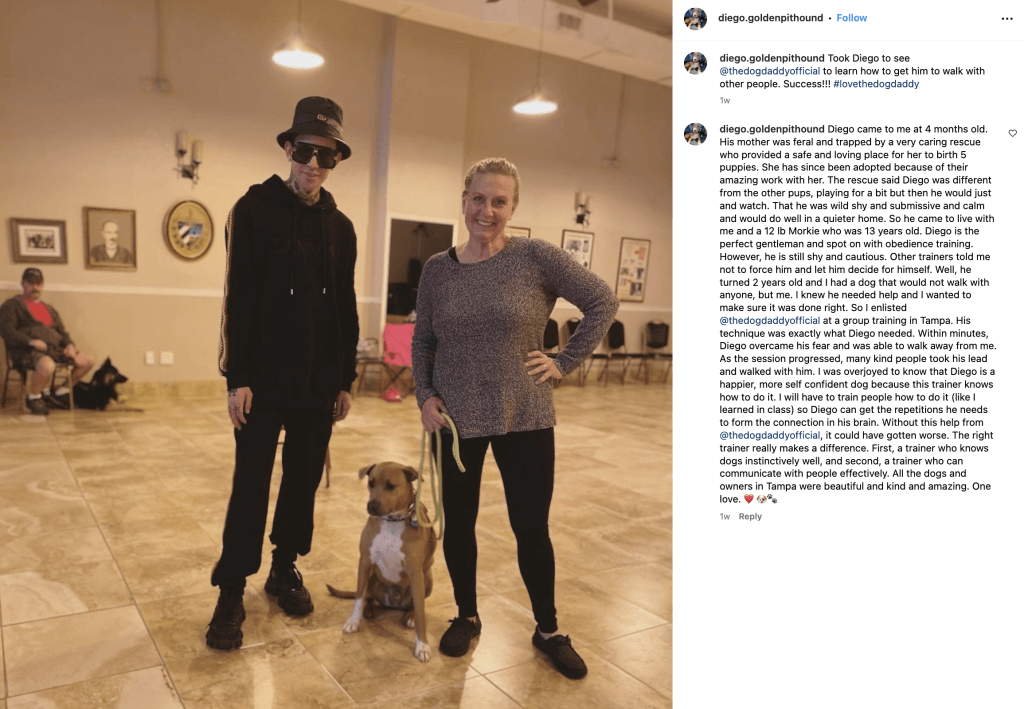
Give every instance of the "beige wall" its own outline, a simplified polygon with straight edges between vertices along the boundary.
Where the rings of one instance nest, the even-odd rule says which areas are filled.
[[[479,39],[473,46],[465,169],[478,159],[496,154],[511,158],[518,166],[522,182],[520,202],[511,223],[531,228],[531,238],[542,238],[561,246],[563,228],[594,232],[593,271],[614,285],[622,236],[652,240],[650,270],[644,303],[622,303],[618,317],[626,328],[628,349],[639,349],[642,324],[654,319],[671,323],[672,199],[671,90],[651,83],[621,75],[557,57],[543,57],[540,86],[558,101],[559,111],[545,116],[526,117],[515,114],[510,107],[531,89],[536,75],[536,53]],[[579,190],[591,195],[592,212],[587,228],[575,224],[574,199]],[[560,322],[580,315],[578,310],[563,303],[552,316]],[[617,151],[615,146],[620,94],[623,101]],[[611,167],[604,158],[617,154],[617,167]],[[460,226],[461,239],[466,237],[465,225]]]
[[[65,1],[0,5],[0,44],[4,49],[4,70],[0,85],[0,196],[0,215],[5,233],[10,217],[65,220],[69,263],[45,266],[48,301],[57,306],[82,350],[114,360],[135,382],[217,379],[216,354],[224,264],[223,223],[232,204],[251,184],[288,168],[273,136],[289,126],[294,103],[304,95],[328,95],[343,105],[346,138],[354,153],[325,184],[354,223],[361,242],[356,283],[364,334],[373,336],[378,328],[386,251],[384,226],[390,213],[457,221],[463,171],[477,158],[501,153],[518,163],[525,184],[514,223],[532,227],[534,236],[560,243],[561,229],[572,227],[572,194],[582,188],[594,196],[595,272],[611,281],[622,235],[653,239],[653,262],[646,303],[624,305],[620,316],[633,340],[637,322],[671,317],[671,90],[627,78],[617,170],[600,163],[612,150],[621,76],[585,65],[545,56],[543,84],[557,95],[562,110],[550,117],[517,118],[509,107],[532,86],[535,53],[393,18],[334,0],[304,3],[304,33],[326,56],[326,66],[311,73],[296,72],[273,66],[268,55],[294,31],[294,9],[288,4],[256,4],[242,0],[163,2],[163,72],[171,87],[162,93],[152,87],[158,61],[155,4],[118,0]],[[85,206],[135,209],[138,271],[126,273],[86,269],[82,210]],[[187,263],[172,255],[162,239],[163,220],[171,205],[187,197],[204,203],[213,215],[216,239],[208,255]],[[197,186],[175,175],[174,139],[180,129],[205,142],[205,156]],[[10,245],[0,251],[0,298],[16,293],[24,264],[13,263]],[[143,365],[146,350],[175,352],[173,367]],[[558,308],[556,320],[571,317],[572,308]],[[38,51],[41,36],[57,51]]]

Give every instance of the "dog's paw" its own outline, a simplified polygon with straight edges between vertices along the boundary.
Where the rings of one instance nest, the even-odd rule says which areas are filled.
[[[410,615],[409,617],[405,619],[405,626],[409,629],[415,629],[415,617]]]
[[[417,638],[415,642],[414,654],[420,662],[425,662],[429,661],[431,653],[429,645],[426,643],[422,642]]]
[[[356,632],[359,628],[360,622],[358,619],[348,618],[344,623],[342,627],[343,633],[347,634]]]

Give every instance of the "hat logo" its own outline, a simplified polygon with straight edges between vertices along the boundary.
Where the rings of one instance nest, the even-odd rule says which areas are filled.
[[[327,121],[327,117],[326,116],[322,114],[318,114],[317,117],[318,120],[326,122]]]

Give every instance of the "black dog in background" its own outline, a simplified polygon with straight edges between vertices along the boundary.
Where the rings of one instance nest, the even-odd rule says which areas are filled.
[[[104,410],[112,399],[118,401],[118,395],[115,385],[128,381],[127,377],[121,374],[111,361],[108,357],[95,372],[89,383],[79,382],[74,385],[74,408]]]

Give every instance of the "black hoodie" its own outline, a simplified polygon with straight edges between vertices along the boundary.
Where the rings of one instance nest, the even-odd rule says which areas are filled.
[[[230,389],[248,386],[256,398],[277,406],[331,407],[341,390],[349,391],[355,376],[355,360],[359,329],[354,284],[356,237],[351,221],[339,211],[332,196],[321,187],[318,203],[306,206],[276,174],[262,184],[253,185],[231,210],[226,225],[226,271],[218,366]]]

